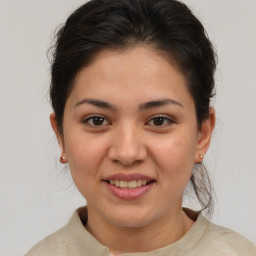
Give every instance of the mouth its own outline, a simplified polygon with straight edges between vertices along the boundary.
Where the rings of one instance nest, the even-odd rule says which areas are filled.
[[[124,180],[120,180],[116,179],[114,180],[104,180],[104,181],[113,186],[123,189],[135,189],[143,187],[155,182],[155,180],[129,180],[131,181]]]
[[[102,180],[105,184],[108,189],[111,193],[112,194],[118,198],[124,200],[131,200],[141,198],[150,191],[152,190],[154,183],[156,183],[156,180],[151,177],[147,176],[137,173],[130,174],[122,173],[118,173],[120,174],[116,174],[106,177]]]

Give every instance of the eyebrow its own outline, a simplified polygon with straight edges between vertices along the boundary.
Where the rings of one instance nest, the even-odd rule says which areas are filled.
[[[169,104],[173,104],[182,107],[184,107],[181,103],[175,100],[168,98],[166,99],[165,99],[150,101],[146,102],[140,105],[139,106],[139,110],[146,110],[152,108],[163,106]],[[85,103],[101,108],[115,110],[116,108],[115,106],[107,102],[100,100],[92,99],[88,99],[86,98],[81,100],[75,104],[75,107],[79,106]]]
[[[157,107],[163,106],[168,104],[172,104],[182,107],[184,107],[181,103],[175,100],[168,98],[167,99],[163,99],[159,100],[151,101],[141,104],[139,107],[140,110],[144,110]]]
[[[81,100],[75,104],[75,108],[76,107],[85,103],[101,108],[110,109],[114,110],[115,108],[116,107],[111,104],[104,101],[93,99],[84,99],[82,100]]]

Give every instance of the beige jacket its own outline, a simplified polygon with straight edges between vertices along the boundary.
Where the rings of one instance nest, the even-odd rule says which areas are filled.
[[[207,220],[203,215],[199,214],[192,228],[178,241],[165,247],[153,251],[142,253],[123,253],[122,256],[196,256],[256,256],[256,248],[254,244],[239,234],[229,229],[215,225]],[[87,221],[87,211],[85,206],[76,210],[67,225],[44,239],[33,247],[25,256],[109,256],[109,249],[97,241],[86,229],[84,225]],[[192,213],[192,211],[185,211],[188,215]]]

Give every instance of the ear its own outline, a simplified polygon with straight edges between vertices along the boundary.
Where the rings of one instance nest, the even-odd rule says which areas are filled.
[[[63,163],[64,160],[67,159],[65,149],[63,136],[61,136],[57,123],[55,113],[52,113],[50,116],[50,122],[53,130],[55,134],[59,144],[61,152],[61,156],[60,161]]]
[[[203,157],[206,153],[208,149],[210,144],[211,138],[215,125],[215,110],[212,108],[210,109],[209,118],[202,123],[198,135],[198,140],[196,149],[195,162],[196,163],[197,163],[201,162]]]

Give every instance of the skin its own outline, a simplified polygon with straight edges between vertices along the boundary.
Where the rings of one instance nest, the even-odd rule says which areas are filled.
[[[51,123],[58,139],[65,162],[69,163],[71,173],[76,186],[87,201],[88,213],[88,221],[86,228],[103,244],[109,247],[113,254],[117,255],[124,252],[143,252],[153,250],[165,246],[178,240],[191,228],[193,222],[182,210],[182,198],[184,190],[190,178],[194,164],[202,161],[199,156],[205,154],[208,148],[215,122],[214,110],[211,110],[209,119],[203,122],[200,130],[198,127],[193,99],[186,87],[186,80],[183,75],[163,53],[145,46],[141,46],[123,51],[115,50],[105,50],[99,53],[91,64],[80,71],[75,80],[74,87],[66,102],[63,121],[63,137],[58,130],[54,113],[51,116]],[[135,200],[123,200],[111,194],[102,180],[106,177],[117,173],[139,173],[152,177],[156,181],[147,193]],[[95,125],[95,119],[87,119],[93,114],[104,118],[100,124]],[[95,106],[91,99],[105,102],[112,107]],[[160,101],[164,99],[171,99],[160,106],[145,104],[154,101]],[[163,122],[157,123],[155,116],[164,116]]]

